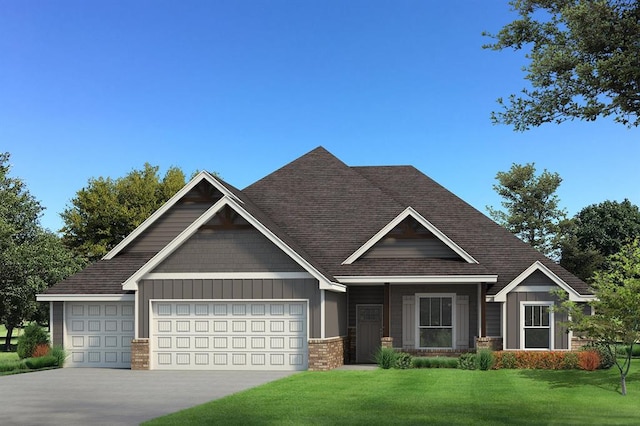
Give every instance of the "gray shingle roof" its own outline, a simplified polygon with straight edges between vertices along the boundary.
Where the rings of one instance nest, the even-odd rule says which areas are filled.
[[[470,275],[498,275],[498,282],[489,287],[488,295],[495,294],[536,261],[540,261],[580,294],[590,294],[586,284],[517,238],[499,225],[412,166],[349,167],[323,148],[319,147],[279,169],[241,191],[226,182],[220,182],[242,201],[245,209],[327,278],[334,280],[336,276],[361,276]],[[389,259],[360,259],[348,266],[341,263],[409,206],[414,209],[480,263],[474,264],[453,260]],[[49,289],[47,293],[122,294],[121,284],[147,262],[154,254],[123,253],[110,260],[102,260]]]

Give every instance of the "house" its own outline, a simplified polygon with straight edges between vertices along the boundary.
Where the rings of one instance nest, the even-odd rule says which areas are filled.
[[[478,347],[539,350],[571,350],[572,335],[561,327],[563,316],[548,309],[557,301],[549,290],[563,288],[572,300],[585,303],[593,297],[584,283],[411,166],[349,167],[321,146],[241,190],[203,171],[99,261],[37,296],[39,301],[50,302],[52,341],[69,351],[68,367],[113,367],[139,369],[188,369],[323,370],[349,363],[369,362],[381,344],[416,353],[459,353]]]

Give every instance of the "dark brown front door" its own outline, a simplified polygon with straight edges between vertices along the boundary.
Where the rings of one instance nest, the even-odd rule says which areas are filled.
[[[375,362],[375,354],[381,346],[382,328],[382,305],[357,305],[357,312],[356,347],[356,362],[361,363],[366,363]]]

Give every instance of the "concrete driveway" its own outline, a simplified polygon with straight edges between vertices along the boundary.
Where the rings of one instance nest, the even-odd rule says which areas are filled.
[[[0,376],[1,413],[0,424],[8,425],[136,425],[143,421],[190,407],[293,374],[293,372],[209,371],[139,371],[108,369],[67,368],[7,376]]]

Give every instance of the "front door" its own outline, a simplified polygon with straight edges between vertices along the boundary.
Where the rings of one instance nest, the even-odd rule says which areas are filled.
[[[370,363],[375,362],[375,354],[381,346],[382,330],[382,305],[357,305],[356,350],[356,363]]]

